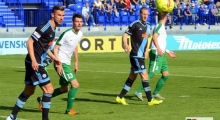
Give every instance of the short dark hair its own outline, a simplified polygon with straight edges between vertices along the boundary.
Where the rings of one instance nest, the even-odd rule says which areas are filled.
[[[149,10],[145,7],[142,7],[140,10],[140,15],[142,12],[142,10]]]
[[[72,21],[76,20],[74,19],[77,18],[81,18],[82,20],[82,15],[80,14],[74,14],[72,18]]]
[[[165,19],[163,18],[167,16],[167,13],[165,12],[159,12],[158,15],[158,20],[160,20]]]
[[[52,13],[55,13],[56,10],[64,11],[64,7],[62,6],[57,5],[52,8]]]

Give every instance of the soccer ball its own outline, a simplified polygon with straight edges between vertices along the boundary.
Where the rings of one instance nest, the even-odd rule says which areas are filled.
[[[164,13],[164,12],[169,13],[173,11],[174,7],[174,1],[172,0],[156,0],[156,7],[158,11]]]

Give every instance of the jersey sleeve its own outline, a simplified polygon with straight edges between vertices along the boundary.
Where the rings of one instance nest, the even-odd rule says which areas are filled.
[[[128,28],[128,29],[124,32],[130,35],[132,35],[133,32],[135,28],[135,24],[133,23],[131,23]]]
[[[160,35],[162,24],[163,23],[158,23],[158,25],[157,25],[155,30],[154,33],[158,33],[156,34]]]
[[[56,44],[60,46],[64,43],[65,39],[67,36],[65,33],[67,32],[63,32],[58,39],[56,43]]]
[[[32,34],[31,36],[33,40],[38,41],[43,35],[50,26],[50,24],[46,23],[48,24],[42,24],[38,26]]]

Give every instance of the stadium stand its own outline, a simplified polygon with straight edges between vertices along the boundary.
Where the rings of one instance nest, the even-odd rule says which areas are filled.
[[[34,27],[47,20],[50,18],[51,8],[55,5],[63,5],[62,0],[0,0],[0,27],[4,28],[7,27]],[[173,12],[170,14],[172,22],[166,24],[181,25],[189,25],[194,24],[198,25],[203,24],[215,25],[220,23],[220,8],[217,8],[218,14],[214,15],[212,13],[215,0],[209,0],[213,3],[205,6],[205,3],[202,10],[200,4],[193,0],[189,4],[181,3],[180,8],[182,12],[183,17],[178,17],[179,11],[176,7]],[[119,26],[123,25],[126,26],[135,20],[139,18],[139,10],[143,7],[148,8],[150,14],[147,21],[154,25],[157,23],[157,10],[154,8],[150,8],[149,4],[138,4],[136,5],[130,5],[133,12],[129,12],[129,10],[123,9],[117,9],[118,13],[114,12],[114,11],[106,13],[105,10],[95,9],[93,13],[94,18],[96,24],[106,26]],[[68,27],[72,26],[72,15],[76,13],[82,14],[82,9],[87,1],[91,7],[95,0],[75,0],[74,3],[76,4],[71,4],[65,8],[65,15],[63,23],[59,26]],[[195,9],[197,18],[185,15],[185,12],[187,8],[187,4],[190,5],[190,9]],[[34,7],[24,7],[27,5],[37,5]],[[89,21],[89,26],[91,26],[93,22]]]

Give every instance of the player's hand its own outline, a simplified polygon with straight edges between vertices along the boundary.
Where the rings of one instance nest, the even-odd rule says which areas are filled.
[[[63,69],[62,70],[62,65],[56,65],[58,75],[62,75]]]
[[[129,53],[130,52],[130,48],[129,45],[124,45],[124,49],[126,53]]]
[[[38,70],[39,66],[37,62],[36,61],[32,61],[32,69],[34,70]]]
[[[147,50],[144,54],[144,58],[147,59],[148,57],[148,52]]]
[[[168,54],[171,58],[175,58],[176,57],[176,53],[172,51],[171,50]]]
[[[75,62],[75,67],[74,72],[77,73],[78,71],[78,62]]]
[[[162,56],[163,54],[162,50],[159,48],[157,49],[158,55]]]

